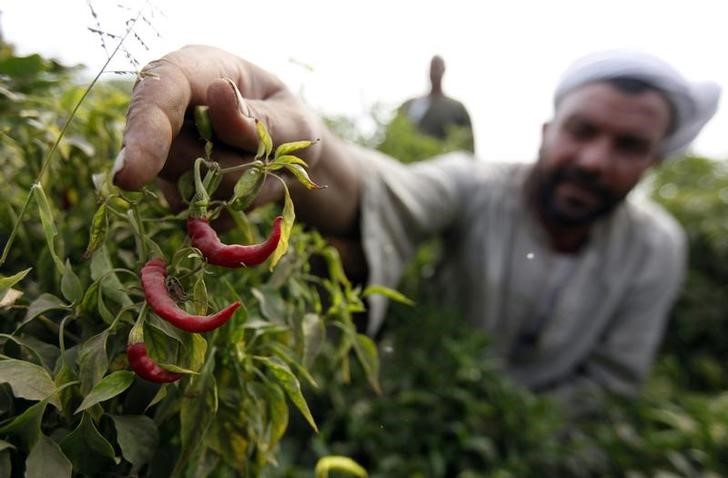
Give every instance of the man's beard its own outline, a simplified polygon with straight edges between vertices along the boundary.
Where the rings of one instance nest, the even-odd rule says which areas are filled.
[[[616,194],[602,186],[594,175],[575,166],[566,166],[551,170],[547,170],[542,166],[544,161],[540,160],[535,167],[533,184],[535,189],[533,196],[537,207],[548,221],[560,226],[582,226],[591,224],[610,213],[621,203],[625,196],[624,194]],[[556,193],[558,186],[565,180],[586,190],[598,197],[598,205],[578,212],[566,210],[557,203]]]

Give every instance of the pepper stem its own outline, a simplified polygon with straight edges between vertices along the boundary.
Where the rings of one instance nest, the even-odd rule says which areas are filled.
[[[132,328],[129,333],[128,340],[128,345],[144,342],[144,335],[143,326],[147,311],[147,306],[145,302],[141,307],[136,323]]]

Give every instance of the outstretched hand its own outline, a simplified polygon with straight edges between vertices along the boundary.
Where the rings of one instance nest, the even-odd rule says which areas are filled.
[[[224,167],[252,160],[257,148],[255,118],[265,123],[275,144],[319,137],[319,123],[275,76],[248,62],[222,50],[204,46],[187,46],[145,66],[134,88],[128,113],[122,148],[114,168],[114,182],[123,189],[137,189],[159,177],[161,187],[173,206],[177,205],[176,181],[180,175],[191,168],[196,158],[202,155],[204,143],[199,137],[192,120],[192,109],[198,105],[207,105],[215,136],[215,159]],[[230,192],[237,178],[227,176],[220,187],[223,194]],[[312,148],[303,156],[311,166],[317,161],[316,148]]]
[[[176,182],[181,175],[193,167],[195,159],[204,155],[204,143],[194,126],[193,113],[195,105],[207,105],[215,136],[213,158],[224,168],[252,161],[259,146],[255,123],[256,118],[264,123],[275,146],[291,141],[321,139],[320,144],[303,150],[300,155],[309,165],[309,173],[316,182],[328,186],[325,190],[309,191],[294,184],[288,186],[296,206],[297,217],[326,234],[347,237],[358,232],[358,214],[361,179],[357,159],[362,153],[339,140],[325,128],[322,121],[308,110],[275,76],[236,56],[216,48],[204,46],[187,46],[145,66],[133,90],[122,147],[113,170],[115,184],[124,189],[137,189],[157,178],[160,187],[173,209],[182,209],[184,205],[177,191]],[[255,205],[281,199],[283,191],[280,182],[268,179],[256,198]],[[216,193],[229,196],[240,174],[226,174]]]

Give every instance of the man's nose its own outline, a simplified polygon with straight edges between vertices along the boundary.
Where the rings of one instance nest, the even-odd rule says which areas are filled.
[[[613,149],[611,143],[608,138],[598,138],[585,145],[579,152],[577,160],[577,164],[583,171],[587,171],[596,176],[600,176],[610,168],[613,158]]]

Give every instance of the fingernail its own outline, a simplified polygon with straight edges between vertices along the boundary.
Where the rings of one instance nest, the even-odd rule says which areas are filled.
[[[250,107],[242,96],[236,84],[230,79],[225,78],[232,89],[235,95],[236,104],[237,108],[242,115],[249,118],[253,117],[250,110]]]
[[[112,180],[118,172],[124,167],[125,163],[125,148],[122,148],[119,152],[115,160],[111,172]]]

